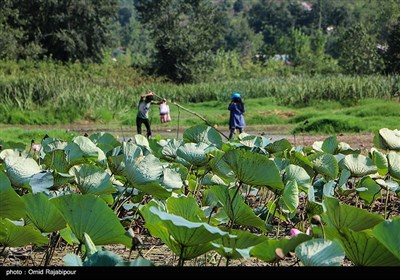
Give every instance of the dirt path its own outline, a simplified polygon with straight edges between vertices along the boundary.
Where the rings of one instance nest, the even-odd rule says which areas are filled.
[[[85,133],[90,134],[97,132],[107,132],[111,133],[120,139],[128,139],[136,134],[136,129],[131,126],[122,126],[110,124],[108,125],[95,124],[87,122],[88,123],[83,123],[59,125],[44,125],[36,126],[26,125],[16,126],[25,129],[42,129],[46,130],[57,129],[64,129],[67,131],[73,131],[84,136]],[[286,126],[281,126],[267,125],[259,126],[247,126],[245,132],[251,135],[261,135],[275,141],[284,138],[288,139],[290,143],[295,146],[310,146],[316,141],[322,141],[331,135],[322,135],[300,134],[296,135],[290,134],[290,127]],[[358,148],[362,150],[369,150],[374,146],[373,141],[374,136],[373,133],[342,133],[336,135],[338,141],[347,143],[353,148]],[[184,132],[186,128],[180,128],[179,131],[174,127],[167,127],[160,125],[153,125],[152,130],[154,136],[159,135],[163,138],[182,138]],[[230,135],[227,128],[217,128],[226,136]],[[15,126],[2,125],[2,127],[17,127]],[[226,139],[224,136],[223,138],[224,142]]]

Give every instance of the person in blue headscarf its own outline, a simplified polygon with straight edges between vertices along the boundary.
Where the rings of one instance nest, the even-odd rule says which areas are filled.
[[[243,102],[242,103],[241,95],[236,92],[232,94],[231,98],[231,102],[228,107],[228,110],[230,110],[229,129],[230,130],[229,139],[232,139],[235,132],[237,130],[241,133],[242,133],[244,128],[245,128],[245,118],[244,120],[245,106]]]

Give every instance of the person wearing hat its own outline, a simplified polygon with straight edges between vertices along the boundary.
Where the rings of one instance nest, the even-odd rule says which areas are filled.
[[[242,103],[241,95],[236,92],[232,94],[231,98],[231,102],[228,107],[228,110],[230,110],[229,129],[230,130],[229,139],[232,139],[235,132],[237,130],[241,133],[242,133],[244,128],[245,128],[245,118],[244,120],[245,106],[243,102]]]
[[[149,93],[142,95],[138,105],[138,111],[136,119],[137,132],[138,134],[142,134],[142,124],[144,124],[146,128],[147,132],[147,138],[150,139],[152,135],[151,127],[150,124],[149,115],[150,105],[152,104],[156,104],[158,105],[162,103],[154,101],[154,94],[153,92],[149,92]]]

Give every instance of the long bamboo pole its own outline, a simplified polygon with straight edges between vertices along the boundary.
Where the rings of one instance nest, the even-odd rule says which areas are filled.
[[[175,102],[172,102],[172,104],[185,111],[189,112],[189,113],[194,115],[198,117],[206,123],[207,125],[212,127],[223,136],[228,140],[229,140],[229,137],[227,136],[221,131],[214,126],[215,125],[211,123],[202,116],[197,113],[190,110]],[[164,98],[154,93],[153,92],[154,96],[155,96],[161,99],[165,99]]]

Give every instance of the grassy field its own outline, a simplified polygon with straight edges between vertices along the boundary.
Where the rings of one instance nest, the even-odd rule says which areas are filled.
[[[384,127],[391,129],[400,129],[400,103],[396,100],[386,100],[368,99],[362,100],[356,105],[348,107],[344,106],[338,102],[318,102],[307,107],[295,108],[276,104],[273,98],[265,98],[244,99],[246,109],[245,118],[247,126],[245,130],[255,133],[293,134],[322,135],[349,133],[364,133],[373,132]],[[40,142],[43,136],[47,134],[52,137],[68,140],[77,135],[97,131],[108,131],[123,136],[129,136],[136,133],[135,119],[137,111],[136,107],[127,112],[118,112],[119,117],[108,121],[101,120],[94,122],[88,120],[75,123],[52,125],[0,125],[0,144],[6,147],[5,142],[16,142],[22,145],[29,145],[31,141]],[[160,137],[168,138],[178,136],[187,128],[199,124],[205,124],[203,118],[222,131],[228,131],[229,112],[227,109],[230,99],[225,102],[215,101],[183,104],[170,102],[172,122],[161,124],[158,113],[158,106],[153,105],[150,114],[154,135],[160,134]]]

